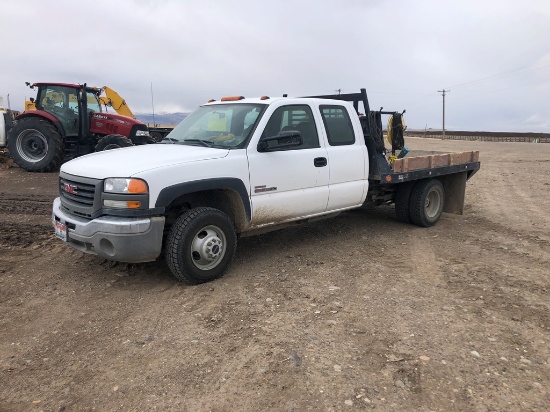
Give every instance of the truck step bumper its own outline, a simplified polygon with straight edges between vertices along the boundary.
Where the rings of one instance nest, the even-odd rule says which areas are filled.
[[[56,198],[53,205],[52,220],[53,225],[59,222],[66,226],[67,245],[82,252],[93,254],[106,259],[131,263],[154,261],[161,253],[163,233],[165,220],[162,216],[146,218],[132,218],[105,216],[96,219],[90,220],[67,214],[61,207],[60,199]]]

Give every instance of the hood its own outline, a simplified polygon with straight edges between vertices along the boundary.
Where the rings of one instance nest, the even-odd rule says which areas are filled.
[[[130,177],[138,173],[157,168],[211,159],[222,158],[228,155],[229,150],[174,144],[151,144],[126,148],[116,149],[93,153],[70,161],[62,165],[61,171],[72,175],[100,179],[111,177]]]

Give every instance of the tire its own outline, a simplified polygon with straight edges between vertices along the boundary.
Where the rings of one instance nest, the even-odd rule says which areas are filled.
[[[198,284],[211,281],[222,276],[229,266],[235,254],[237,242],[236,232],[233,224],[227,215],[216,209],[208,207],[198,207],[182,214],[173,225],[167,237],[165,257],[172,274],[179,280],[191,284]]]
[[[444,189],[442,183],[436,179],[431,179],[427,180],[422,180],[417,183],[411,193],[410,206],[410,217],[412,222],[418,226],[427,227],[433,226],[439,219],[443,210],[444,202]]]
[[[58,169],[62,162],[64,157],[64,146],[62,137],[56,128],[48,121],[39,117],[27,117],[17,121],[8,133],[7,145],[10,155],[16,164],[27,171],[36,172],[50,172]]]
[[[150,139],[153,143],[157,143],[161,141],[163,138],[162,134],[159,132],[150,132]]]
[[[129,139],[121,135],[115,134],[107,135],[101,138],[96,145],[94,151],[97,152],[107,150],[122,148],[127,147],[134,146],[133,142]]]
[[[413,189],[415,185],[415,182],[411,182],[407,183],[402,183],[398,186],[395,198],[395,211],[397,219],[402,222],[406,223],[410,223],[412,222],[410,214],[410,204],[411,194]]]

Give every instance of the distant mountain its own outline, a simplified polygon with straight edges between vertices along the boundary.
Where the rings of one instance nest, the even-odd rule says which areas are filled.
[[[151,126],[155,125],[160,126],[166,126],[170,125],[175,126],[184,119],[190,113],[163,113],[152,115],[154,114],[148,114],[140,113],[136,114],[136,118],[146,124]]]

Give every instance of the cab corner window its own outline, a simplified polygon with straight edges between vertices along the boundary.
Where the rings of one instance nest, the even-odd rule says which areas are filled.
[[[355,135],[351,121],[348,112],[345,107],[334,105],[322,105],[320,108],[323,120],[327,133],[328,141],[331,146],[348,145],[355,143]]]

